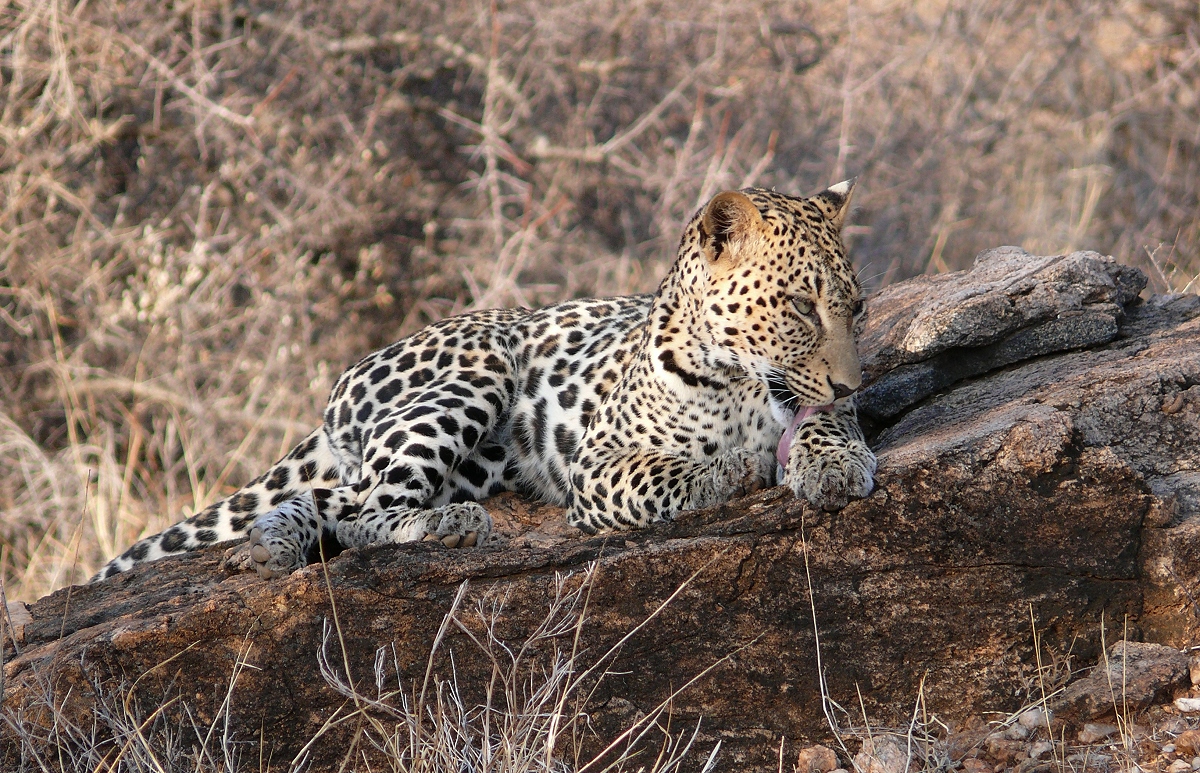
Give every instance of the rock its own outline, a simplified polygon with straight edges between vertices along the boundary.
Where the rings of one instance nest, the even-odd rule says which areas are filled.
[[[950,731],[943,736],[944,752],[945,756],[950,759],[959,760],[978,756],[985,745],[986,738],[991,734],[989,727],[982,717],[974,716],[968,718],[963,722],[951,727]]]
[[[24,632],[25,626],[32,622],[32,618],[25,603],[18,601],[7,601],[4,613],[4,618],[0,623],[0,628],[7,626],[5,635],[11,638],[18,646],[24,642]]]
[[[874,387],[899,368],[934,363],[934,391],[892,389],[891,407],[875,413],[869,439],[879,458],[876,492],[836,513],[816,512],[779,487],[638,532],[587,538],[563,529],[561,510],[508,497],[487,503],[500,536],[495,547],[453,551],[421,543],[353,550],[275,581],[220,570],[222,547],[149,564],[105,582],[56,592],[32,605],[20,641],[5,640],[3,712],[35,721],[53,684],[56,711],[85,728],[107,715],[96,707],[129,694],[141,720],[168,701],[163,721],[214,723],[225,706],[245,758],[292,759],[349,699],[321,677],[320,652],[328,675],[349,672],[358,690],[376,698],[376,664],[391,689],[455,675],[468,705],[476,705],[497,666],[480,645],[491,631],[515,652],[546,617],[564,583],[573,588],[595,566],[577,649],[587,658],[616,650],[585,688],[589,744],[602,746],[670,696],[673,727],[701,725],[695,746],[705,754],[720,740],[720,769],[777,771],[779,739],[826,737],[817,646],[829,695],[843,705],[862,703],[874,726],[906,727],[918,693],[931,713],[947,721],[1020,706],[1019,688],[1037,670],[1030,620],[1043,647],[1091,663],[1101,655],[1100,625],[1127,620],[1129,633],[1182,647],[1200,639],[1200,623],[1191,610],[1200,590],[1200,299],[1193,295],[1132,300],[1143,280],[1130,270],[1093,254],[1037,259],[1010,251],[981,258],[973,272],[902,282],[873,298],[862,354]],[[334,723],[308,751],[313,769],[336,768],[356,734],[352,723]],[[10,724],[0,722],[0,769],[22,754]],[[1075,316],[1094,320],[1076,330],[1065,323],[1027,347],[1018,336]],[[561,639],[545,638],[526,651],[542,665],[562,653]],[[997,738],[997,762],[1021,758],[1029,742]],[[454,625],[442,625],[466,579]],[[232,700],[224,701],[235,668],[239,668]],[[955,358],[983,363],[963,372]]]
[[[1040,707],[1035,706],[1021,713],[1017,720],[1018,724],[1032,731],[1047,726],[1053,716]]]
[[[1194,686],[1200,685],[1200,653],[1193,652],[1189,657],[1189,677],[1192,684]]]
[[[1090,749],[1083,752],[1074,753],[1067,757],[1067,762],[1080,767],[1077,769],[1088,770],[1095,770],[1099,768],[1107,767],[1113,760],[1113,755],[1097,753]]]
[[[1030,758],[1036,760],[1040,759],[1053,751],[1055,745],[1050,741],[1038,741],[1031,746],[1029,753]]]
[[[985,742],[985,747],[990,758],[1003,763],[1010,763],[1026,755],[1026,745],[1025,741],[1006,738],[1003,733],[990,735]]]
[[[1200,730],[1187,730],[1179,734],[1174,743],[1178,754],[1189,757],[1200,754]]]
[[[1004,737],[1013,740],[1024,740],[1030,735],[1031,731],[1030,727],[1019,723],[1015,723],[1007,728],[1004,733]]]
[[[1194,698],[1183,697],[1175,699],[1173,706],[1182,713],[1189,713],[1200,712],[1200,698]]]
[[[1188,657],[1176,649],[1159,644],[1119,641],[1111,646],[1106,656],[1106,663],[1101,663],[1086,677],[1073,682],[1052,705],[1057,713],[1087,720],[1108,714],[1136,712],[1169,697],[1171,692],[1188,684]]]
[[[1098,723],[1086,723],[1078,735],[1078,740],[1084,744],[1095,744],[1104,740],[1117,733],[1118,729],[1115,725]]]
[[[1160,721],[1156,729],[1159,734],[1166,734],[1173,737],[1179,735],[1188,729],[1188,725],[1185,719],[1177,716],[1167,716]]]
[[[798,773],[829,773],[838,768],[838,761],[835,753],[827,747],[820,745],[803,748],[799,753],[796,766]]]
[[[1192,767],[1190,762],[1180,759],[1176,759],[1167,766],[1167,773],[1190,773]]]
[[[1016,773],[1049,773],[1053,766],[1048,762],[1044,762],[1031,758],[1024,758],[1016,768]]]
[[[1076,252],[1066,256],[1034,257],[1015,247],[1002,247],[979,254],[971,271],[915,279],[886,288],[870,303],[873,325],[865,336],[863,366],[869,380],[859,399],[860,413],[882,421],[953,383],[1036,356],[1105,343],[1115,338],[1124,308],[1147,284],[1143,274],[1094,252]]]
[[[864,739],[862,749],[854,758],[854,765],[857,773],[907,773],[912,762],[908,749],[907,741],[890,735],[879,735]]]
[[[994,766],[986,761],[976,758],[967,758],[962,760],[962,767],[965,773],[992,773]]]

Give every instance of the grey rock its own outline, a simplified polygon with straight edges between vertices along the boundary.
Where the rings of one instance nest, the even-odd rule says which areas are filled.
[[[900,349],[912,355],[926,357],[956,347],[975,347],[992,343],[1018,329],[1092,306],[1116,314],[1145,287],[1146,281],[1140,271],[1119,264],[1112,258],[1093,252],[1077,252],[1064,256],[1033,256],[1015,247],[1002,247],[980,253],[970,271],[947,275],[950,279],[941,285],[937,298],[919,308],[900,342]]]
[[[905,773],[913,763],[905,740],[891,735],[868,736],[863,742],[861,751],[854,756],[854,768],[862,773]]]
[[[875,420],[889,419],[928,396],[960,381],[1025,360],[1056,352],[1101,345],[1112,340],[1118,335],[1117,316],[1103,311],[1087,310],[1044,322],[1019,330],[1008,337],[994,343],[974,348],[957,348],[942,352],[924,361],[899,366],[878,378],[859,394],[859,411]]]
[[[1115,725],[1104,723],[1086,723],[1078,734],[1078,739],[1081,743],[1089,745],[1098,743],[1117,733],[1118,729]]]
[[[1002,247],[979,254],[971,271],[921,278],[884,289],[869,302],[872,313],[863,337],[864,361],[867,383],[860,395],[860,413],[874,421],[888,420],[927,397],[962,380],[1047,354],[1100,345],[1115,339],[1125,308],[1147,284],[1142,272],[1094,252],[1077,252],[1062,256],[1034,256],[1014,247]]]
[[[1034,731],[1039,729],[1048,725],[1049,721],[1050,715],[1040,707],[1035,706],[1023,712],[1018,718],[1018,724]]]
[[[1037,741],[1030,749],[1029,754],[1031,759],[1037,760],[1051,753],[1054,749],[1054,744],[1049,741]]]

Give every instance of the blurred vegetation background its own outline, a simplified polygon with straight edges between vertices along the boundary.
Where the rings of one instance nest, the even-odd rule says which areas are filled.
[[[0,571],[8,598],[28,600],[86,577],[130,543],[225,495],[267,466],[317,423],[332,379],[360,356],[435,319],[465,310],[652,289],[670,261],[682,222],[714,192],[754,184],[805,194],[850,176],[860,177],[847,242],[868,286],[967,267],[980,249],[1012,243],[1042,255],[1089,247],[1145,269],[1155,292],[1196,292],[1200,265],[1200,7],[1192,0],[959,0],[863,1],[415,0],[0,0]]]

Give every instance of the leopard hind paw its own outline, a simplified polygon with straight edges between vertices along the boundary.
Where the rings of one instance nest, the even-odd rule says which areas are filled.
[[[309,552],[320,538],[320,521],[313,498],[304,496],[283,503],[275,509],[259,516],[251,527],[248,540],[227,553],[224,560],[225,566],[236,571],[254,570],[263,580],[285,576],[307,565]]]

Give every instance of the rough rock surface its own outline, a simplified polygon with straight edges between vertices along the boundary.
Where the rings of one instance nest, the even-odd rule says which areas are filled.
[[[1085,677],[1070,684],[1063,693],[1050,704],[1054,713],[1060,717],[1071,716],[1089,720],[1108,715],[1116,716],[1139,711],[1155,704],[1170,700],[1175,692],[1190,686],[1187,655],[1177,649],[1160,644],[1120,641],[1111,646],[1100,663]]]
[[[854,756],[854,769],[863,773],[905,773],[910,770],[913,762],[905,739],[889,735],[870,736],[863,740],[861,751]]]
[[[1093,252],[1077,252],[1064,256],[1034,257],[1016,247],[1001,247],[980,254],[970,271],[918,278],[883,289],[871,302],[872,323],[863,342],[866,384],[860,396],[860,410],[868,419],[887,420],[941,389],[963,379],[1041,355],[1107,343],[1116,337],[1125,306],[1145,288],[1146,280],[1140,272]]]
[[[822,745],[815,745],[800,750],[797,756],[796,773],[828,773],[838,768],[838,760],[834,750]]]
[[[592,729],[605,740],[722,657],[735,653],[674,699],[674,727],[704,716],[698,745],[722,741],[722,769],[776,770],[781,736],[788,739],[787,758],[828,734],[818,688],[819,661],[831,698],[857,707],[859,691],[873,723],[905,725],[922,684],[926,710],[951,720],[989,710],[1019,709],[1036,666],[1033,625],[1044,649],[1093,663],[1100,652],[1100,625],[1177,647],[1193,643],[1200,629],[1200,322],[1200,296],[1137,298],[1145,279],[1093,252],[1044,259],[1007,248],[982,255],[974,271],[901,283],[874,297],[862,351],[871,382],[865,393],[879,463],[876,493],[836,513],[816,512],[779,487],[635,533],[585,539],[563,526],[556,508],[523,505],[509,497],[488,505],[501,521],[498,546],[455,552],[421,544],[354,550],[275,582],[222,571],[220,550],[151,564],[104,583],[57,592],[33,605],[17,646],[6,641],[6,712],[32,705],[49,690],[69,697],[62,710],[85,717],[100,690],[133,684],[145,705],[178,695],[198,718],[215,716],[238,656],[250,647],[230,705],[253,757],[260,727],[277,759],[290,758],[343,702],[318,674],[316,656],[333,598],[351,672],[360,684],[370,684],[377,650],[385,646],[402,680],[422,680],[431,646],[461,581],[471,580],[466,603],[505,598],[496,631],[518,643],[545,614],[557,574],[599,565],[580,642],[587,652],[604,653],[694,575],[669,606],[627,640],[588,704]],[[490,666],[464,629],[451,627],[441,640],[461,684],[485,685]],[[315,764],[336,764],[349,724],[313,749]],[[15,752],[0,730],[0,764]]]

